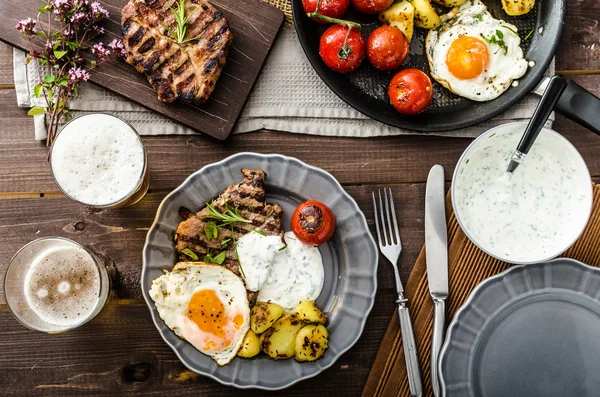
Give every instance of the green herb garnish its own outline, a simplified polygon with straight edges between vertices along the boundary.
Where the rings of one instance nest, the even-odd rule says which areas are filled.
[[[199,259],[199,258],[195,252],[188,248],[185,248],[180,252],[187,256],[196,261],[200,260]]]
[[[224,226],[231,225],[238,222],[248,223],[252,223],[252,221],[247,219],[240,215],[237,208],[234,209],[228,205],[226,201],[224,204],[226,209],[225,213],[220,211],[215,207],[214,203],[208,204],[206,208],[209,215],[204,216],[201,218],[209,219],[213,219],[223,222],[217,226]]]
[[[208,221],[205,227],[205,232],[206,236],[209,240],[213,239],[217,239],[218,235],[218,230],[216,224],[212,221]]]
[[[527,35],[525,36],[524,40],[526,40],[530,38],[533,33],[535,29],[531,29]]]
[[[226,257],[226,251],[224,250],[217,254],[218,255],[213,255],[211,249],[207,249],[207,253],[204,257],[204,262],[216,264],[221,265],[224,261]]]
[[[237,249],[237,244],[235,250],[237,259],[239,266],[240,271],[243,277],[246,278],[246,276],[243,270],[242,264],[240,259],[239,256]]]
[[[517,31],[506,25],[503,25],[501,26],[508,30],[512,32],[517,35],[518,35],[518,31]]]
[[[476,15],[476,18],[480,21],[482,21],[482,14],[480,13]]]
[[[504,54],[505,56],[508,52],[508,47],[504,41],[503,38],[503,34],[500,30],[496,30],[495,34],[491,35],[490,37],[486,37],[482,34],[480,34],[481,36],[486,42],[491,44],[495,44],[499,46],[499,49],[503,49],[504,50]]]
[[[254,232],[262,236],[265,236],[266,238],[267,234],[266,233],[258,229],[255,229]]]
[[[225,248],[231,240],[232,239],[226,239],[222,241],[221,244],[221,248]]]
[[[198,39],[202,34],[196,36],[191,38],[185,38],[187,30],[187,24],[190,18],[199,10],[200,6],[197,6],[189,15],[185,16],[185,0],[180,0],[177,4],[177,8],[173,8],[172,6],[168,5],[166,6],[173,14],[176,24],[175,30],[169,27],[162,23],[160,23],[169,33],[171,37],[176,43],[181,44]]]
[[[285,244],[285,245],[278,250],[278,251],[282,251],[286,249],[287,248],[287,244]]]

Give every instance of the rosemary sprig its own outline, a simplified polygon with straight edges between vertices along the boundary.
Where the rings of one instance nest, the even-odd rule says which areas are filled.
[[[179,3],[177,3],[177,8],[173,8],[172,6],[168,5],[166,6],[173,14],[176,24],[175,30],[162,23],[160,23],[169,33],[176,43],[181,44],[191,41],[196,40],[202,35],[200,34],[191,38],[185,38],[187,31],[187,24],[189,20],[198,10],[201,6],[197,6],[189,15],[185,16],[185,0],[179,0]]]
[[[214,203],[207,204],[206,208],[209,215],[204,216],[201,218],[208,219],[214,219],[223,222],[217,226],[221,226],[219,227],[231,225],[238,222],[248,223],[252,223],[252,221],[244,218],[239,212],[237,208],[233,208],[226,202],[224,203],[226,211],[224,212],[219,211]]]

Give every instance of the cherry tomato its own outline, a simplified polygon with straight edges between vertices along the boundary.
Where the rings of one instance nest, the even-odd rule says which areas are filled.
[[[299,205],[293,212],[291,223],[293,232],[299,240],[308,245],[317,246],[322,244],[330,239],[334,232],[335,226],[335,219],[331,209],[321,202],[314,200],[310,200]]]
[[[388,9],[392,4],[395,0],[351,0],[357,10],[362,13],[367,14],[375,14],[380,13]]]
[[[339,18],[343,16],[350,4],[350,0],[321,0],[321,2],[319,5],[319,13],[322,15],[334,18]],[[302,0],[302,4],[305,12],[308,13],[312,13],[316,11],[318,0]],[[328,23],[325,21],[321,20],[317,18],[311,18],[315,21],[321,23]]]
[[[398,72],[392,79],[389,86],[388,92],[391,103],[398,112],[407,115],[414,115],[419,113],[426,109],[431,102],[433,94],[433,89],[430,78],[422,71],[418,69],[410,68]]]
[[[363,37],[358,29],[353,28],[348,32],[349,26],[338,24],[330,27],[322,34],[320,41],[319,54],[327,66],[336,72],[347,73],[356,69],[361,63],[365,56],[365,42]]]
[[[397,69],[404,61],[408,55],[410,47],[409,42],[404,33],[397,28],[392,26],[381,26],[373,31],[368,38],[367,45],[367,56],[372,65],[377,69],[387,71]]]

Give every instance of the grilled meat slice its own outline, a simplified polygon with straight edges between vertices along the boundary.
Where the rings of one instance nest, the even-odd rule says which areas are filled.
[[[283,208],[278,204],[270,204],[265,202],[265,195],[264,182],[266,175],[263,170],[255,170],[241,169],[245,179],[241,183],[230,186],[219,195],[212,204],[221,212],[225,212],[227,207],[236,208],[241,216],[253,222],[249,223],[238,222],[230,226],[218,226],[219,222],[212,219],[206,218],[209,214],[206,208],[195,214],[186,209],[180,209],[180,214],[187,218],[178,225],[174,238],[177,251],[180,255],[180,260],[189,261],[189,257],[181,252],[186,248],[192,250],[202,260],[210,248],[213,255],[226,248],[226,258],[223,265],[236,274],[241,277],[239,264],[233,241],[256,229],[263,231],[266,235],[279,235],[283,239],[284,230],[282,222]],[[212,221],[217,224],[218,237],[214,239],[207,238],[205,230],[207,223]],[[224,249],[223,241],[229,241]]]
[[[122,27],[126,52],[125,61],[133,66],[141,73],[145,73],[152,87],[157,91],[159,101],[172,102],[177,99],[196,105],[203,103],[209,98],[224,67],[229,46],[233,37],[227,21],[220,12],[205,0],[185,0],[185,15],[189,17],[185,39],[198,38],[184,43],[177,43],[171,32],[176,31],[176,24],[173,13],[168,7],[177,8],[179,0],[130,0],[122,10]]]

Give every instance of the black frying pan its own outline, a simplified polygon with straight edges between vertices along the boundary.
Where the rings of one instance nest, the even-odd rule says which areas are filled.
[[[434,81],[434,96],[431,106],[418,116],[405,116],[397,113],[389,103],[386,89],[395,72],[382,72],[377,70],[366,61],[354,72],[347,74],[340,74],[332,71],[324,64],[319,55],[319,38],[328,26],[316,23],[308,18],[303,9],[301,0],[292,0],[294,22],[300,42],[311,64],[325,83],[341,98],[357,110],[372,118],[393,126],[411,130],[426,132],[454,130],[471,126],[489,119],[506,110],[530,92],[543,93],[544,74],[553,57],[563,28],[566,10],[566,0],[537,0],[534,9],[524,16],[510,17],[503,11],[500,0],[484,1],[494,18],[503,19],[518,27],[526,59],[535,63],[520,80],[518,86],[512,87],[495,100],[484,102],[475,102],[455,95]],[[570,82],[555,110],[600,134],[600,100],[573,82]],[[411,53],[401,68],[413,67],[430,72],[424,49],[426,30],[415,27],[411,45]],[[378,25],[377,17],[357,13],[351,5],[345,18],[360,22],[365,39]],[[525,38],[532,29],[534,31],[526,41]]]

